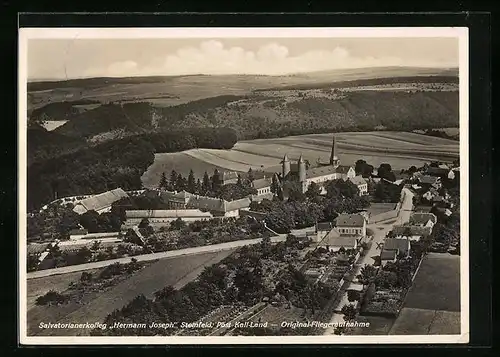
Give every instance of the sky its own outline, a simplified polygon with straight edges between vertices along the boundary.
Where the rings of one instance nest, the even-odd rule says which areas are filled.
[[[214,74],[249,74],[276,75],[338,69],[396,66],[435,67],[458,67],[458,38],[415,38],[401,37],[399,38],[258,38],[198,39],[194,38],[142,39],[34,39],[28,40],[28,80],[57,80],[94,77],[119,77],[165,75]]]

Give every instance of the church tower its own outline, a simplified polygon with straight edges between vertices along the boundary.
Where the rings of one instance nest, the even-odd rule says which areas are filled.
[[[334,166],[336,168],[340,165],[340,161],[337,155],[337,148],[336,144],[335,135],[333,137],[331,152],[330,161],[330,165]]]
[[[299,182],[304,183],[306,182],[306,164],[302,156],[302,155],[299,157],[298,164]]]
[[[290,162],[289,158],[288,158],[287,154],[285,154],[282,163],[282,179],[285,179],[288,175],[289,174],[291,169]]]

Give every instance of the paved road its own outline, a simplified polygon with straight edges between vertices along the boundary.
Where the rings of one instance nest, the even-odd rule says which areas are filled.
[[[170,251],[140,255],[133,257],[139,261],[147,261],[159,259],[179,257],[178,256],[200,254],[226,250],[248,245],[259,243],[262,239],[258,238],[259,239],[242,240],[205,246],[189,248]],[[93,269],[102,268],[117,262],[124,264],[130,262],[131,257],[124,257],[126,258],[121,258],[102,261],[56,268],[37,271],[28,273],[26,279],[30,279],[62,274]],[[315,226],[301,229],[293,230],[291,234],[303,234],[307,232],[315,231]],[[271,242],[276,242],[285,241],[287,234],[281,234],[271,238]]]
[[[394,220],[389,220],[385,222],[381,222],[370,224],[367,227],[371,229],[374,233],[371,246],[367,253],[356,262],[357,267],[354,276],[357,276],[360,272],[361,268],[366,264],[372,265],[375,261],[374,258],[380,254],[380,250],[376,248],[378,244],[383,242],[385,237],[394,225],[401,225],[409,221],[409,218],[412,212],[413,204],[413,193],[406,188],[402,188],[405,194],[398,217]],[[332,317],[331,323],[343,321],[343,315],[335,313]],[[325,335],[330,335],[334,333],[334,328],[332,327],[325,330]],[[356,278],[350,283],[355,283],[357,279]],[[350,287],[349,283],[346,290]]]
[[[244,240],[198,247],[163,252],[140,255],[133,257],[139,261],[147,261],[166,258],[172,258],[187,255],[192,255],[226,250],[248,245],[259,243],[262,239],[258,238],[259,239]],[[121,258],[96,262],[63,267],[43,270],[27,273],[27,279],[39,278],[48,276],[100,268],[110,265],[117,262],[124,264],[125,263],[130,263],[131,257],[124,257],[126,258]],[[284,234],[275,237],[271,237],[271,242],[278,242],[286,240],[286,235]]]

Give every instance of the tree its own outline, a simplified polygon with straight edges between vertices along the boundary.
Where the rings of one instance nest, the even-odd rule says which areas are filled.
[[[179,230],[183,229],[187,226],[185,220],[184,222],[181,218],[177,218],[177,219],[171,222],[170,225],[170,230]]]
[[[209,191],[210,191],[211,187],[210,179],[208,173],[205,171],[203,178],[202,185],[201,190],[202,188],[202,193],[205,194]]]
[[[88,262],[92,257],[92,251],[86,246],[82,247],[77,251],[77,254],[78,260],[84,263]]]
[[[241,174],[238,173],[237,176],[237,182],[236,184],[240,187],[244,186],[243,185],[242,178],[241,179]]]
[[[28,272],[35,271],[37,268],[39,263],[40,253],[36,253],[34,254],[28,254],[27,259],[27,270]]]
[[[159,184],[159,188],[161,189],[165,189],[167,187],[168,183],[165,173],[166,172],[162,172]]]
[[[212,177],[212,189],[214,192],[218,192],[220,189],[222,185],[222,183],[219,172],[216,168]]]
[[[149,219],[147,218],[143,218],[140,223],[139,222],[138,228],[147,228],[150,224]]]
[[[182,191],[186,189],[187,183],[185,178],[180,174],[178,174],[175,186],[175,190],[178,191]]]
[[[360,292],[355,290],[348,290],[347,293],[348,301],[351,302],[358,301],[360,298]]]
[[[342,307],[341,311],[344,315],[344,320],[347,321],[351,321],[355,319],[357,314],[357,312],[354,304],[347,304]]]
[[[202,188],[202,185],[200,179],[197,179],[195,187],[195,193],[198,194],[199,194]]]
[[[392,182],[396,181],[396,179],[395,175],[392,171],[392,168],[390,164],[386,163],[383,163],[379,166],[378,171],[378,177],[385,179]]]
[[[247,174],[247,179],[248,179],[250,183],[254,181],[255,178],[254,177],[253,171],[251,167],[250,167]]]
[[[321,194],[321,189],[318,184],[314,183],[316,182],[311,182],[305,194],[309,199],[313,200],[318,196]]]
[[[187,181],[187,191],[191,193],[195,193],[196,191],[196,181],[195,179],[193,170],[190,170]]]
[[[170,180],[170,185],[171,189],[175,189],[175,188],[177,184],[177,179],[178,175],[176,171],[174,170],[171,171]]]
[[[93,276],[92,273],[88,272],[84,272],[81,274],[80,281],[83,282],[89,282],[91,281]]]
[[[374,266],[367,264],[366,264],[361,268],[359,276],[357,274],[357,279],[364,285],[368,285],[374,281],[377,271],[377,270]]]
[[[272,177],[272,181],[270,189],[272,193],[277,194],[279,187],[279,183],[276,175],[273,175]]]

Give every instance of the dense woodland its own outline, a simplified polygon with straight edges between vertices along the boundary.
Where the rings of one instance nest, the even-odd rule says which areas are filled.
[[[82,194],[98,193],[119,187],[125,190],[140,189],[142,184],[140,178],[144,171],[154,162],[154,153],[173,152],[199,147],[203,148],[230,149],[237,141],[236,135],[232,130],[223,128],[200,128],[188,130],[179,130],[149,134],[136,135],[125,138],[83,148],[60,155],[54,154],[50,156],[45,145],[37,146],[38,154],[31,154],[32,157],[40,157],[49,156],[49,158],[32,163],[28,168],[28,209],[34,209],[53,200],[56,196],[61,197]],[[28,143],[29,151],[33,149]],[[45,155],[39,154],[43,151]]]

